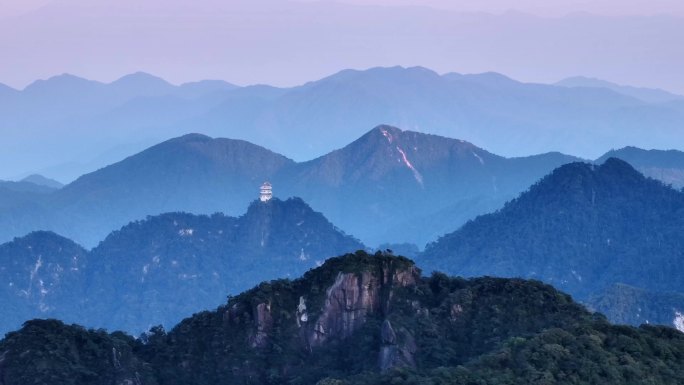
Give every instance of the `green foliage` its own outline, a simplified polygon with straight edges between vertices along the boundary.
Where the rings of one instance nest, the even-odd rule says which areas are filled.
[[[50,384],[77,385],[98,385],[119,384],[126,380],[141,381],[145,384],[157,384],[153,374],[136,353],[139,343],[131,337],[121,332],[109,334],[102,330],[88,330],[76,325],[68,326],[57,320],[34,320],[25,323],[21,331],[9,333],[0,344],[0,383],[4,385]]]
[[[328,291],[340,274],[367,275],[386,283],[407,271],[416,272],[411,260],[382,253],[372,255],[359,252],[330,260],[320,268],[309,271],[300,279],[265,282],[233,298],[220,308],[195,314],[168,332],[158,325],[137,340],[119,332],[108,334],[101,330],[86,330],[77,326],[66,326],[58,321],[32,321],[0,343],[0,385],[41,383],[80,384],[117,384],[128,379],[138,379],[142,384],[189,385],[229,384],[351,385],[450,384],[478,385],[505,384],[684,384],[684,334],[668,328],[646,326],[639,328],[609,325],[601,315],[589,313],[568,296],[541,282],[487,277],[474,279],[452,278],[440,273],[418,279],[416,283],[378,291],[382,306],[366,314],[365,321],[348,337],[332,335],[321,345],[309,345],[307,337],[308,326],[299,323],[296,311],[301,296],[305,298],[311,322],[319,317],[329,300]],[[394,347],[407,347],[412,359],[385,372],[379,370],[380,351],[388,345],[381,332],[387,320],[395,333]]]

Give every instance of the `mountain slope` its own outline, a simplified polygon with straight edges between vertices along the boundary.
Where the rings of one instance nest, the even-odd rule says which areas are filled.
[[[496,213],[485,215],[470,222],[457,231],[447,235],[427,247],[421,260],[424,266],[467,276],[484,274],[502,276],[534,277],[550,283],[582,299],[615,283],[622,283],[654,291],[684,291],[681,280],[684,243],[684,194],[663,185],[657,181],[645,178],[624,161],[612,158],[599,166],[577,163],[562,166]]]
[[[3,283],[0,293],[0,303],[3,309],[2,332],[14,329],[28,319],[38,317],[66,317],[70,321],[75,322],[79,319],[77,315],[84,300],[84,271],[87,266],[87,251],[70,240],[49,232],[35,232],[21,238],[17,238],[11,242],[0,245],[0,279]]]
[[[30,322],[0,342],[2,384],[11,385],[31,381],[82,384],[124,383],[155,384],[359,384],[526,384],[544,381],[561,384],[593,383],[676,384],[684,378],[681,360],[684,349],[684,335],[670,328],[610,326],[600,315],[592,315],[566,295],[537,281],[489,278],[461,279],[438,273],[426,279],[409,259],[378,253],[372,255],[361,252],[331,259],[297,280],[280,280],[263,283],[233,298],[216,310],[193,314],[168,333],[156,326],[137,341],[120,333],[109,334],[51,320]],[[86,373],[101,373],[99,381]]]

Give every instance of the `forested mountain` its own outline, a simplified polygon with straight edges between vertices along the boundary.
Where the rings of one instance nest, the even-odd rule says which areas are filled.
[[[592,315],[566,295],[537,281],[492,278],[456,279],[439,273],[424,278],[410,260],[381,253],[371,255],[361,252],[330,260],[296,280],[280,280],[263,283],[233,298],[216,310],[197,313],[167,333],[157,326],[137,341],[121,333],[108,334],[51,320],[27,322],[21,330],[9,334],[0,343],[0,382],[4,385],[32,383],[89,384],[283,384],[477,384],[584,383],[677,384],[684,380],[684,335],[671,328],[645,326],[640,328],[611,326],[599,315]]]
[[[497,212],[479,217],[428,246],[419,261],[423,267],[466,276],[490,275],[509,277],[531,277],[545,281],[583,300],[592,295],[597,295],[617,282],[656,292],[684,292],[682,261],[684,248],[684,194],[644,176],[622,160],[611,158],[601,165],[574,163],[562,166]]]
[[[308,162],[297,163],[263,148],[240,140],[216,139],[194,134],[169,140],[119,162],[84,176],[48,196],[8,203],[8,209],[0,214],[0,239],[8,240],[35,230],[51,230],[75,240],[86,246],[94,246],[110,232],[132,221],[151,215],[175,211],[209,214],[219,211],[232,215],[242,213],[262,182],[266,180],[273,182],[275,194],[280,197],[300,196],[347,232],[372,245],[388,242],[411,242],[421,246],[479,214],[492,211],[558,166],[578,159],[557,153],[551,153],[521,158],[506,158],[492,154],[464,141],[397,129],[389,126],[378,126],[344,148]]]
[[[286,276],[297,276],[331,256],[365,248],[360,242],[340,232],[324,217],[297,197],[284,201],[276,199],[266,202],[254,201],[243,216],[237,218],[216,214],[208,216],[179,213],[169,213],[132,223],[111,234],[89,253],[69,240],[51,233],[34,233],[0,246],[0,273],[7,284],[0,301],[13,312],[3,319],[0,330],[7,331],[18,327],[24,320],[36,317],[57,317],[91,326],[125,330],[138,333],[156,324],[173,325],[185,315],[203,309],[218,306],[228,294],[235,294],[261,281]]]

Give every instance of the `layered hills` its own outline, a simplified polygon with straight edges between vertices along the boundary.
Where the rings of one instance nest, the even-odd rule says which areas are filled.
[[[233,216],[242,213],[262,182],[267,179],[274,183],[276,195],[281,197],[300,196],[347,232],[360,238],[368,245],[410,242],[420,247],[481,214],[494,211],[557,167],[580,159],[559,153],[548,153],[518,158],[507,158],[494,154],[465,141],[410,131],[384,125],[376,127],[346,146],[311,161],[297,163],[283,156],[245,141],[210,137],[192,134],[168,140],[118,162],[81,177],[60,189],[24,183],[0,183],[0,240],[6,241],[36,230],[50,230],[66,236],[88,247],[94,246],[110,232],[145,216],[177,211],[207,214],[221,211]],[[684,157],[680,151],[643,150],[632,147],[609,151],[596,162],[601,163],[609,157],[617,157],[627,161],[643,173],[678,188],[684,186]],[[25,194],[16,191],[23,185],[32,189]]]
[[[0,380],[6,385],[31,382],[75,384],[285,384],[474,384],[524,384],[546,382],[561,384],[594,383],[676,384],[684,380],[681,363],[684,346],[684,335],[670,328],[644,326],[640,328],[611,326],[599,315],[589,313],[567,295],[537,281],[495,278],[455,279],[439,273],[424,278],[410,260],[381,253],[373,255],[361,252],[330,260],[298,279],[266,282],[228,300],[221,308],[192,315],[168,332],[158,326],[137,340],[118,332],[110,334],[52,320],[29,320],[21,330],[9,334],[0,343]]]
[[[669,148],[671,144],[681,142],[680,128],[684,118],[684,105],[679,101],[643,100],[609,87],[573,87],[523,83],[495,73],[468,75],[450,73],[442,75],[421,67],[392,67],[344,71],[296,87],[280,88],[265,86],[236,87],[226,83],[211,81],[175,86],[151,75],[142,73],[131,74],[109,84],[95,82],[69,75],[62,75],[36,82],[21,91],[0,92],[0,126],[7,134],[4,140],[15,145],[0,152],[0,175],[40,172],[67,181],[136,152],[151,144],[186,133],[200,131],[211,136],[245,139],[300,161],[309,160],[341,147],[362,135],[371,127],[383,122],[406,129],[463,139],[508,157],[559,151],[593,159],[607,149],[637,144],[647,148]],[[33,140],[38,135],[46,139],[40,142]],[[40,159],[29,154],[42,153]],[[16,170],[17,163],[27,169]]]
[[[673,150],[646,150],[634,147],[627,147],[616,150],[611,150],[595,161],[599,164],[612,157],[621,159],[628,162],[640,172],[648,177],[659,180],[677,189],[684,189],[684,152]]]
[[[138,333],[156,324],[173,325],[184,316],[200,309],[218,306],[229,293],[235,294],[250,287],[256,282],[286,276],[297,276],[331,256],[364,248],[359,241],[342,233],[300,199],[293,198],[285,201],[252,202],[245,214],[237,218],[218,214],[207,216],[182,213],[169,213],[134,222],[111,234],[89,252],[70,240],[49,232],[36,232],[0,246],[0,274],[4,285],[1,300],[11,315],[2,319],[1,331],[13,330],[27,319],[37,317],[56,317],[93,326],[120,329]],[[185,297],[193,300],[178,300]]]
[[[446,232],[452,231],[469,219],[497,208],[559,165],[577,160],[573,157],[555,153],[519,158],[505,158],[488,152],[464,141],[397,129],[390,126],[378,126],[343,148],[309,162],[297,163],[261,147],[239,140],[219,139],[193,134],[169,140],[128,158],[82,177],[50,195],[31,200],[25,205],[12,205],[0,219],[0,239],[5,240],[36,230],[52,230],[89,247],[93,246],[113,230],[146,216],[176,211],[209,214],[219,211],[234,215],[242,213],[264,179],[273,182],[275,194],[280,197],[300,196],[341,228],[372,246],[387,242],[412,242],[420,246]]]
[[[654,292],[684,292],[682,264],[684,245],[684,194],[655,180],[646,178],[627,163],[618,159],[610,158],[600,165],[574,163],[562,166],[494,213],[478,217],[455,232],[446,235],[428,246],[420,260],[423,267],[466,276],[488,275],[542,279],[582,300],[599,295],[615,284],[619,283]],[[638,305],[629,310],[635,315],[639,313]],[[665,317],[661,314],[653,321],[661,321]]]

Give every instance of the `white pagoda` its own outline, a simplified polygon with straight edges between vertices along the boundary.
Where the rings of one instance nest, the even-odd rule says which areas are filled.
[[[272,199],[273,194],[272,193],[272,185],[267,181],[261,185],[260,190],[260,201],[262,202],[266,202]]]

